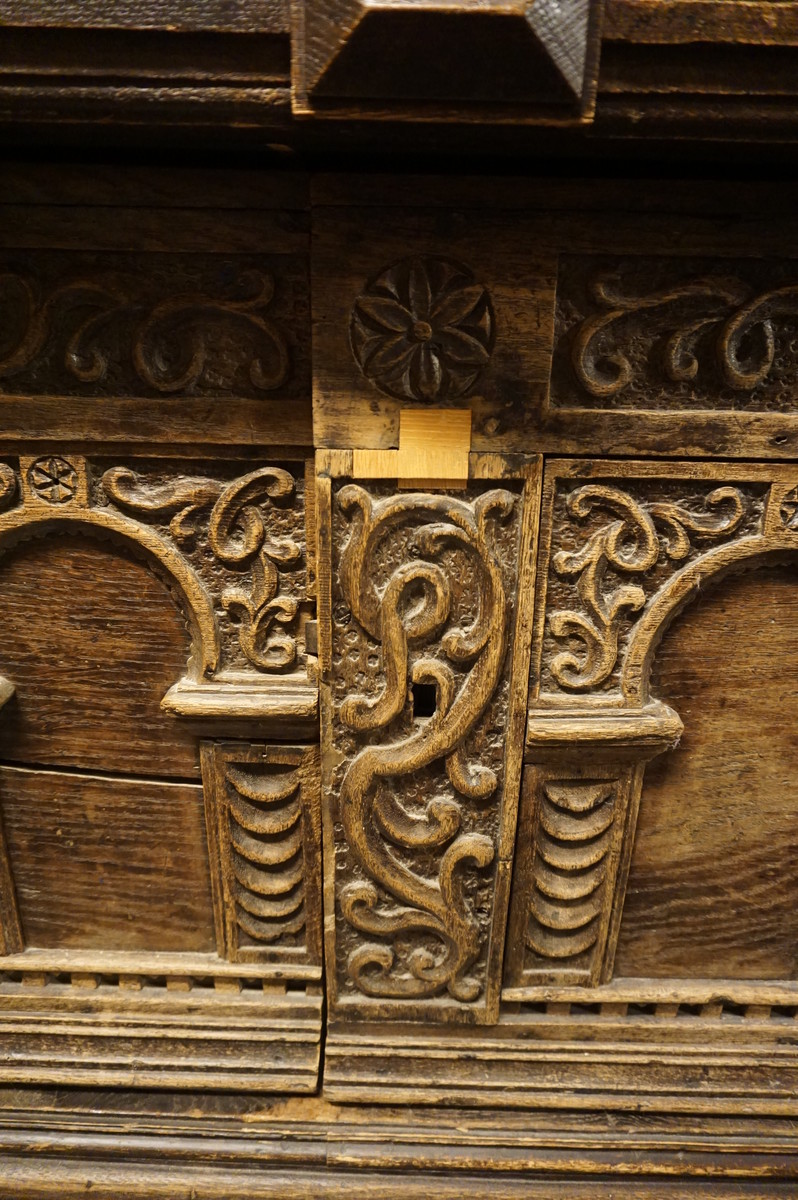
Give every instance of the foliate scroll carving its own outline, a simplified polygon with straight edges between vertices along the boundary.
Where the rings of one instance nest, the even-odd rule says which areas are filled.
[[[231,743],[203,743],[202,762],[220,952],[233,961],[275,960],[321,962],[320,812],[318,749],[314,747],[282,747]]]
[[[699,510],[665,500],[647,502],[636,499],[621,488],[605,483],[590,483],[576,488],[565,497],[566,515],[578,525],[600,512],[600,518],[574,549],[556,551],[550,560],[554,574],[575,582],[581,607],[557,609],[549,615],[550,632],[556,642],[574,647],[555,654],[551,660],[551,674],[556,685],[571,692],[586,692],[606,682],[616,667],[622,621],[643,609],[646,602],[645,577],[663,560],[675,565],[686,560],[694,544],[703,545],[733,536],[741,527],[746,509],[745,497],[737,487],[720,487],[708,491]],[[642,583],[625,582],[630,578],[640,578]]]
[[[229,665],[235,666],[238,660],[264,673],[291,669],[298,659],[297,621],[304,590],[303,515],[300,477],[282,467],[263,467],[228,481],[212,477],[177,475],[166,483],[124,467],[107,468],[101,477],[104,497],[124,511],[158,524],[213,582],[222,608],[237,633],[238,650]]]
[[[552,380],[552,403],[557,406],[657,409],[708,408],[759,411],[792,411],[798,374],[798,264],[714,260],[628,259],[617,260],[564,257],[558,287],[556,346]]]
[[[487,997],[486,958],[499,868],[499,846],[505,818],[506,746],[516,577],[524,503],[522,488],[514,480],[501,486],[471,485],[465,498],[414,492],[395,494],[350,483],[335,489],[332,502],[333,575],[332,590],[333,641],[327,718],[332,743],[325,782],[336,811],[329,869],[335,886],[337,917],[331,955],[338,1003],[373,1001],[381,1012],[406,1012],[421,1000],[484,1006]]]
[[[292,368],[304,371],[304,354],[292,353],[286,329],[302,324],[307,308],[307,289],[301,264],[288,258],[182,255],[87,254],[48,251],[19,254],[0,265],[0,390],[15,393],[102,395],[267,397],[276,390],[301,386],[303,379],[289,384]]]
[[[353,353],[362,373],[382,391],[397,398],[431,403],[464,395],[473,387],[491,355],[494,338],[494,318],[489,294],[467,267],[446,258],[408,258],[392,265],[368,284],[353,306],[349,331]]]

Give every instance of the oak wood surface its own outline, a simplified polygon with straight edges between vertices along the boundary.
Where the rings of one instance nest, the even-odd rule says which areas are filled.
[[[0,805],[25,944],[32,947],[207,952],[215,947],[202,792],[199,786],[7,767],[0,768]]]
[[[199,757],[196,736],[159,707],[163,695],[184,674],[189,641],[185,618],[167,586],[126,550],[87,535],[51,536],[22,543],[0,559],[0,623],[3,629],[0,671],[15,683],[17,693],[5,708],[0,726],[0,758],[17,762],[168,777],[199,778]]]
[[[722,581],[692,604],[667,634],[655,659],[652,689],[679,710],[686,726],[679,745],[646,768],[615,969],[616,975],[794,979],[798,971],[798,881],[793,867],[798,850],[796,778],[798,759],[795,731],[798,709],[797,659],[798,569],[795,564],[765,567]]]

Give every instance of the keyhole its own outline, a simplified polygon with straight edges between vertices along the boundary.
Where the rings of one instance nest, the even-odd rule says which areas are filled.
[[[413,713],[415,718],[428,718],[433,716],[436,710],[437,704],[436,685],[427,683],[412,683]]]

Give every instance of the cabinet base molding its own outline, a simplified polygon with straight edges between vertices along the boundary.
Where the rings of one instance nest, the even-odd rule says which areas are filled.
[[[499,1023],[492,1028],[442,1029],[427,1025],[331,1025],[325,1043],[324,1096],[333,1102],[369,1104],[416,1104],[547,1109],[622,1110],[681,1113],[793,1115],[798,1111],[798,1041],[794,1003],[722,1002],[719,988],[694,1004],[665,990],[662,997],[639,995],[635,1002],[614,986],[590,990],[570,989],[565,998],[506,1004]]]
[[[639,1200],[762,1200],[795,1198],[798,1162],[788,1120],[668,1114],[538,1111],[457,1110],[410,1108],[402,1112],[364,1106],[337,1107],[315,1097],[267,1098],[140,1093],[136,1098],[85,1091],[9,1089],[0,1094],[0,1165],[4,1200],[51,1200],[90,1195],[95,1200],[310,1200],[331,1197],[371,1200],[376,1196],[429,1200],[430,1191],[447,1200]]]
[[[322,1004],[319,985],[287,984],[222,962],[218,970],[195,961],[166,974],[136,973],[131,968],[101,973],[89,970],[34,971],[29,962],[25,971],[4,971],[0,977],[0,1080],[3,1084],[70,1085],[110,1087],[213,1089],[244,1089],[254,1092],[313,1092],[318,1082]]]

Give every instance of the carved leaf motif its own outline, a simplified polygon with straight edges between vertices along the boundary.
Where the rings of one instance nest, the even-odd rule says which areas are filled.
[[[84,383],[97,384],[118,369],[131,368],[140,382],[164,395],[187,390],[235,390],[239,368],[244,366],[249,384],[257,392],[268,392],[280,387],[289,376],[289,350],[283,333],[266,314],[274,295],[274,280],[263,271],[252,269],[238,273],[232,296],[227,290],[183,292],[154,303],[140,269],[121,278],[115,270],[73,278],[47,289],[31,275],[8,271],[0,275],[0,312],[4,327],[0,337],[0,378],[17,376],[57,350],[65,372]],[[221,369],[217,343],[230,331],[237,345]]]
[[[187,293],[175,296],[157,305],[137,330],[133,347],[133,361],[141,378],[160,392],[171,393],[184,390],[199,380],[204,371],[208,352],[207,317],[211,315],[227,320],[234,319],[243,323],[258,337],[262,353],[252,359],[248,368],[249,378],[254,387],[262,391],[274,390],[286,380],[289,365],[288,350],[284,337],[262,312],[272,301],[274,289],[273,280],[258,271],[249,271],[243,281],[250,284],[252,296],[245,300],[220,299],[203,293]]]
[[[353,353],[362,373],[390,396],[428,402],[464,395],[473,385],[490,357],[493,345],[494,325],[490,299],[486,289],[476,282],[469,269],[449,260],[434,258],[412,258],[396,263],[369,284],[354,305],[349,331]]]
[[[798,316],[798,285],[792,284],[752,295],[752,288],[739,279],[712,274],[641,295],[628,295],[618,274],[602,273],[591,282],[591,297],[600,310],[579,322],[573,338],[571,356],[574,371],[582,387],[594,397],[607,400],[621,393],[633,380],[634,370],[630,356],[634,334],[627,319],[654,309],[674,310],[673,325],[665,340],[662,364],[666,378],[675,384],[695,381],[701,366],[696,348],[705,331],[711,331],[715,354],[707,357],[708,368],[718,363],[724,383],[737,390],[751,391],[767,379],[774,365],[776,344],[773,321]]]
[[[367,941],[350,952],[345,969],[360,992],[374,997],[429,997],[445,992],[466,1003],[479,996],[485,981],[469,973],[480,953],[483,941],[463,867],[481,871],[492,863],[496,849],[490,836],[464,830],[462,800],[433,794],[422,813],[408,811],[401,799],[401,780],[439,762],[461,799],[486,801],[499,785],[494,771],[466,763],[461,745],[484,712],[497,686],[507,649],[509,619],[501,567],[491,544],[493,525],[511,515],[516,498],[504,489],[487,492],[471,503],[445,496],[407,493],[375,501],[358,485],[347,485],[338,494],[339,509],[351,519],[351,534],[341,555],[339,571],[343,594],[355,619],[382,647],[384,686],[377,698],[353,693],[341,704],[340,721],[354,731],[384,730],[407,709],[409,685],[424,683],[435,687],[435,712],[401,738],[363,745],[349,765],[341,782],[339,808],[346,844],[368,878],[344,884],[338,896],[344,918],[355,930],[386,942]],[[475,571],[467,619],[457,618],[452,585],[439,555],[453,545],[467,556]],[[409,534],[407,559],[392,569],[384,586],[378,583],[375,565],[400,529]],[[420,850],[435,856],[434,876],[410,866],[407,853]],[[398,963],[396,942],[409,936],[415,941]]]
[[[786,528],[793,530],[798,530],[798,487],[794,487],[783,498],[780,508],[780,513],[782,521]]]
[[[298,645],[288,629],[298,613],[297,599],[279,595],[280,571],[296,567],[302,559],[302,548],[291,539],[275,539],[268,536],[263,506],[292,502],[296,488],[294,477],[283,468],[263,467],[225,486],[218,481],[199,477],[178,479],[164,485],[154,485],[127,468],[117,467],[103,473],[103,486],[109,498],[126,511],[153,518],[170,517],[170,533],[180,545],[188,546],[200,533],[200,518],[210,509],[207,527],[209,549],[224,565],[236,569],[251,568],[251,587],[229,587],[221,594],[221,604],[239,626],[239,642],[248,660],[261,671],[281,670],[294,664]]]
[[[559,576],[577,579],[576,587],[584,610],[566,609],[553,612],[548,623],[555,639],[575,642],[579,650],[565,650],[552,659],[551,672],[558,685],[571,691],[585,692],[601,684],[611,675],[617,661],[621,622],[626,614],[640,612],[646,603],[646,592],[641,585],[621,583],[614,587],[607,579],[608,570],[617,575],[644,575],[654,567],[662,552],[673,561],[682,561],[688,556],[692,537],[707,539],[731,535],[740,527],[745,511],[742,493],[731,486],[713,490],[705,497],[706,512],[693,512],[673,502],[639,502],[618,488],[599,483],[580,486],[567,498],[566,509],[575,520],[586,520],[596,508],[615,514],[617,518],[597,528],[577,550],[557,552],[552,558],[552,567]]]

